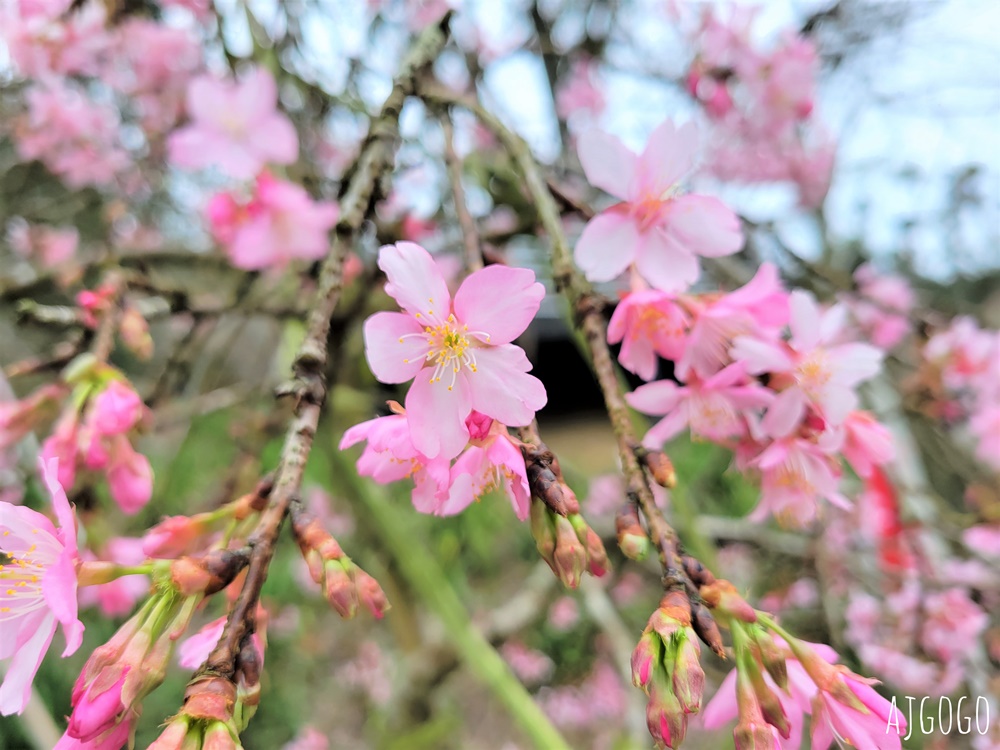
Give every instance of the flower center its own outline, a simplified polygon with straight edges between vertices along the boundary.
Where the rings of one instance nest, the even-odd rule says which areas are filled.
[[[646,197],[633,205],[633,214],[639,226],[640,232],[645,233],[655,226],[661,223],[663,218],[668,201],[662,199],[658,197]]]
[[[829,358],[826,352],[822,350],[816,350],[808,355],[797,367],[796,379],[801,388],[812,398],[816,398],[832,377]]]
[[[48,566],[36,555],[37,545],[31,545],[28,549],[21,551],[3,551],[0,555],[0,622],[11,617],[20,617],[45,605],[40,582]]]
[[[422,333],[409,334],[400,338],[401,344],[404,339],[416,336],[426,337],[427,349],[424,359],[434,367],[430,383],[440,382],[443,376],[450,370],[451,378],[448,390],[452,390],[460,372],[464,367],[472,373],[477,372],[477,362],[474,351],[478,342],[468,337],[478,335],[489,341],[489,334],[476,331],[470,332],[467,325],[460,325],[454,315],[450,314],[445,322],[433,326],[427,325]],[[404,364],[411,360],[405,359]]]

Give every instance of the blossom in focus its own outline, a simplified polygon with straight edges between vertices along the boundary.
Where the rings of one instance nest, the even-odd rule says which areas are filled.
[[[257,177],[252,197],[245,202],[228,193],[217,194],[210,201],[207,212],[213,234],[236,267],[251,270],[273,267],[281,268],[293,259],[318,260],[329,251],[329,231],[337,221],[338,211],[336,204],[324,201],[315,202],[301,186],[276,178],[265,172]]]
[[[406,418],[414,448],[427,458],[453,458],[469,443],[470,434],[466,422],[473,409],[508,426],[526,426],[547,400],[541,381],[527,373],[532,368],[523,350],[511,343],[531,323],[544,295],[544,287],[536,282],[532,270],[492,265],[467,276],[452,299],[445,280],[430,254],[417,244],[402,242],[380,249],[379,266],[387,276],[386,292],[398,302],[404,312],[379,312],[364,322],[365,352],[370,367],[378,380],[392,384],[414,380],[405,400]]]
[[[262,67],[256,67],[240,80],[228,81],[205,75],[194,78],[188,86],[186,105],[192,122],[171,134],[167,142],[170,160],[179,167],[194,169],[215,166],[230,177],[249,180],[268,164],[291,164],[298,156],[298,138],[291,121],[277,109],[277,87],[272,74]]]
[[[587,131],[579,137],[579,156],[589,182],[623,201],[599,214],[589,221],[576,245],[575,259],[589,280],[596,282],[610,281],[634,264],[642,277],[654,287],[667,292],[682,291],[695,282],[700,274],[697,256],[714,257],[732,254],[741,247],[743,240],[737,216],[718,199],[699,195],[679,195],[679,182],[693,168],[698,135],[692,122],[678,128],[668,119],[654,130],[641,156],[631,152],[617,137],[595,130]]]
[[[44,482],[49,492],[59,528],[54,527],[48,518],[26,507],[0,503],[0,547],[4,562],[0,566],[0,617],[4,635],[0,642],[0,659],[10,659],[0,691],[0,714],[21,713],[30,697],[32,681],[51,642],[58,624],[62,626],[66,642],[62,657],[71,656],[81,645],[84,627],[77,617],[77,583],[76,566],[78,559],[75,516],[57,476],[57,462],[39,462],[39,468]]]
[[[531,495],[526,472],[525,462],[518,443],[508,434],[506,427],[493,420],[474,411],[465,422],[470,434],[470,444],[457,458],[451,468],[449,487],[446,497],[432,509],[417,506],[418,510],[443,515],[457,514],[492,490],[499,489],[507,495],[519,520],[524,521],[529,516]]]
[[[679,360],[685,349],[685,334],[689,317],[671,295],[658,290],[639,290],[626,295],[618,304],[608,324],[608,343],[613,344],[621,343],[618,361],[627,369],[647,381],[652,380],[656,374],[657,356],[672,360]]]
[[[646,447],[657,449],[678,434],[684,427],[689,426],[693,437],[700,437],[715,441],[742,436],[746,431],[745,412],[761,409],[770,403],[774,397],[770,391],[748,380],[744,365],[736,361],[703,382],[695,375],[687,385],[681,386],[667,380],[644,384],[625,397],[633,408],[646,413],[666,416],[648,431],[643,442]]]

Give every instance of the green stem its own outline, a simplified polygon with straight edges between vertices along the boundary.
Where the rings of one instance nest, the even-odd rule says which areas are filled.
[[[503,704],[535,745],[542,750],[569,750],[569,746],[490,643],[474,625],[442,569],[434,558],[422,547],[411,533],[403,516],[375,491],[369,481],[360,479],[342,452],[332,452],[335,468],[370,516],[375,531],[382,539],[385,549],[398,556],[399,569],[412,588],[441,621],[461,658]]]

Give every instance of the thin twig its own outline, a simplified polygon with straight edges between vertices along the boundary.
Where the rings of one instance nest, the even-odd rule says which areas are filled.
[[[469,211],[462,182],[462,162],[454,147],[454,130],[450,117],[446,114],[440,118],[444,137],[444,156],[453,196],[456,214],[462,233],[465,250],[467,269],[470,273],[483,268],[483,258],[478,230],[474,219]]]

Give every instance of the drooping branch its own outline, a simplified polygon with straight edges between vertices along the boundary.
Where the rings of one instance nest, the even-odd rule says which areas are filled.
[[[445,43],[450,16],[446,16],[439,25],[430,27],[418,38],[403,64],[389,96],[373,122],[340,205],[341,212],[332,247],[320,269],[318,289],[308,316],[307,332],[293,362],[293,380],[278,389],[278,396],[292,396],[295,400],[295,415],[287,431],[268,504],[250,540],[252,550],[246,578],[228,617],[222,637],[188,688],[189,697],[199,684],[219,677],[232,682],[236,669],[236,661],[245,642],[254,631],[257,605],[275,548],[279,532],[293,499],[299,491],[326,396],[325,374],[328,356],[327,340],[333,315],[343,286],[343,262],[375,200],[384,192],[381,183],[392,170],[398,138],[398,118],[406,97],[413,91],[417,74],[437,56]]]

